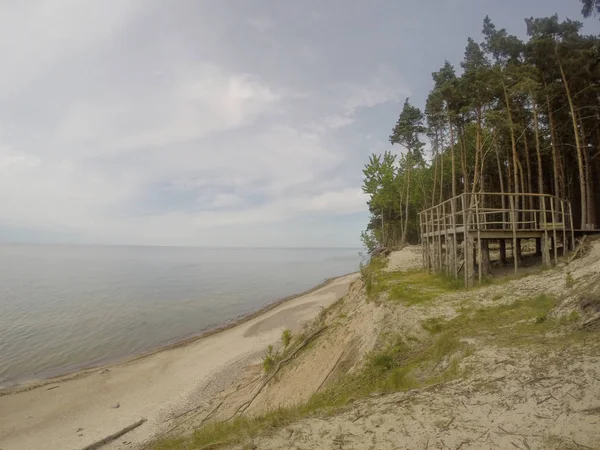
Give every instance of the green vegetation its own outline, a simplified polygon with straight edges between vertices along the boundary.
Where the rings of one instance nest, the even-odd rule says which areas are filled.
[[[269,372],[274,368],[276,361],[277,355],[275,354],[274,349],[272,345],[269,345],[263,357],[263,368],[265,372]]]
[[[422,111],[406,100],[389,137],[391,144],[401,146],[401,155],[390,152],[371,156],[364,168],[363,190],[369,197],[370,221],[361,236],[364,244],[370,250],[379,247],[393,247],[408,242],[417,242],[419,234],[417,212],[463,193],[484,192],[545,193],[569,200],[577,214],[573,217],[575,229],[600,222],[600,197],[592,195],[597,191],[593,174],[600,171],[600,159],[595,157],[600,143],[600,66],[597,61],[600,36],[582,34],[582,23],[568,19],[561,21],[555,16],[525,19],[527,39],[523,40],[496,26],[488,16],[483,20],[481,41],[468,38],[459,73],[448,60],[432,76],[432,87]],[[582,0],[584,14],[588,16],[598,12],[599,0]],[[432,152],[427,152],[423,144],[428,139]]]
[[[368,298],[372,300],[379,299],[382,293],[386,291],[389,300],[403,303],[409,305],[415,305],[432,300],[445,293],[455,291],[464,287],[464,281],[441,274],[431,274],[418,270],[399,272],[390,272],[383,270],[386,261],[381,258],[373,258],[368,265],[361,267],[361,272]]]
[[[460,339],[466,338],[483,340],[491,337],[495,345],[515,346],[526,344],[533,345],[549,331],[556,330],[561,322],[550,318],[549,313],[558,301],[555,297],[542,294],[535,297],[487,308],[463,309],[459,315],[448,321],[429,319],[421,325],[426,329],[434,329],[430,332],[440,333]],[[543,338],[545,343],[550,338]]]
[[[468,359],[478,345],[486,343],[493,345],[534,348],[541,345],[545,350],[553,345],[564,345],[566,338],[577,333],[565,328],[569,333],[561,333],[562,327],[569,327],[568,321],[553,319],[550,313],[557,303],[557,299],[547,295],[539,295],[534,297],[487,308],[473,308],[463,307],[456,316],[451,319],[432,317],[421,323],[430,336],[420,340],[413,337],[394,335],[388,335],[387,345],[370,355],[361,371],[344,377],[331,387],[313,395],[307,403],[295,407],[281,408],[255,418],[240,418],[224,423],[209,423],[185,439],[166,439],[156,444],[155,450],[217,448],[222,444],[237,444],[245,442],[262,433],[277,429],[301,418],[316,414],[334,414],[347,404],[375,392],[392,392],[420,388],[466,376],[470,370]],[[426,286],[428,281],[434,280],[432,289],[436,292],[452,289],[443,279],[430,278],[425,274],[417,272],[384,274],[385,283],[392,283],[399,280],[411,288],[406,292],[418,292],[414,286]],[[279,357],[270,346],[263,361],[270,361],[264,370],[271,370]],[[407,304],[415,304],[430,299],[432,294],[419,294],[411,300],[399,300]],[[379,261],[373,267],[382,267]],[[575,320],[572,313],[568,320]]]
[[[281,338],[284,349],[286,349],[289,345],[292,339],[292,335],[291,330],[287,329],[285,329],[282,333],[282,338]]]

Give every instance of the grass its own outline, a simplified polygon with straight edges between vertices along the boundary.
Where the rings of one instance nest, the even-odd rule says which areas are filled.
[[[389,300],[403,303],[409,305],[415,305],[432,300],[445,293],[465,288],[463,280],[450,277],[443,274],[432,274],[419,270],[396,272],[388,272],[383,270],[386,264],[385,260],[381,258],[373,258],[368,265],[361,267],[361,272],[365,285],[365,289],[369,300],[379,300],[383,293],[387,293]]]
[[[495,345],[510,346],[548,346],[554,342],[563,343],[565,336],[555,332],[563,326],[569,326],[568,322],[554,319],[550,313],[558,302],[556,298],[543,294],[531,298],[485,308],[463,308],[453,319],[429,318],[420,325],[429,335],[423,339],[387,335],[387,345],[369,355],[362,370],[346,375],[333,385],[315,394],[304,404],[293,407],[279,409],[257,417],[249,418],[242,417],[226,423],[211,423],[194,432],[192,436],[180,439],[164,439],[155,445],[154,450],[195,449],[217,448],[225,444],[231,445],[244,443],[263,433],[275,430],[308,416],[334,414],[348,404],[375,392],[403,391],[463,377],[468,373],[469,365],[466,360],[475,350],[475,343],[491,342]],[[390,301],[410,305],[423,304],[446,292],[463,287],[454,280],[417,271],[392,273],[383,271],[384,262],[375,257],[369,265],[361,268],[368,295],[372,300],[387,294]],[[271,370],[277,358],[271,346],[262,362]],[[324,320],[329,310],[322,311],[318,320]],[[284,335],[281,340],[285,347]],[[270,363],[265,363],[270,355]]]
[[[555,297],[544,294],[537,296],[487,308],[467,309],[461,310],[460,314],[451,320],[429,319],[422,323],[422,327],[433,334],[444,334],[458,338],[475,338],[482,339],[491,338],[495,344],[511,346],[532,344],[539,341],[548,332],[554,330],[561,325],[561,321],[550,318],[549,312],[555,307],[558,301]]]
[[[284,349],[288,347],[292,339],[292,334],[290,329],[285,329],[282,333],[282,338],[281,338]]]
[[[269,372],[275,367],[277,356],[275,353],[272,345],[269,345],[263,357],[263,369],[265,372]]]

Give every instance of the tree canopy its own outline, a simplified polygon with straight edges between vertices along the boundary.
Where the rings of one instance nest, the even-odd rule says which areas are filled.
[[[463,60],[458,62],[458,69],[446,60],[432,76],[432,86],[423,111],[406,100],[389,137],[393,149],[398,148],[398,155],[389,151],[381,155],[372,155],[364,170],[365,179],[362,190],[369,195],[370,221],[362,239],[368,247],[397,245],[418,240],[417,212],[461,193],[485,191],[520,193],[547,193],[571,201],[575,228],[589,229],[600,227],[600,196],[594,194],[600,191],[600,38],[582,34],[582,23],[568,19],[561,21],[556,16],[525,19],[527,39],[522,40],[497,27],[488,16],[483,21],[481,42],[468,38]],[[600,11],[600,0],[583,0],[586,15]]]

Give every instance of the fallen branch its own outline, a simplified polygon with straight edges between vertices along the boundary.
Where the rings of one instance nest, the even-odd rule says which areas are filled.
[[[583,247],[584,242],[587,236],[585,234],[581,240],[577,239],[578,245],[575,250],[573,254],[569,258],[567,264],[570,264],[577,256],[579,252]]]
[[[100,440],[81,449],[82,450],[95,450],[114,440],[115,440],[132,430],[138,427],[147,421],[147,419],[143,418],[138,421],[124,428],[119,431],[104,438]]]
[[[457,271],[457,274],[459,274],[463,268],[465,263],[465,260],[463,260],[459,267]]]
[[[197,416],[202,412],[204,412],[200,410],[206,405],[200,405],[193,408],[187,410],[181,413],[170,419],[171,420],[176,420],[188,414],[193,413],[188,417],[172,426],[171,428],[163,433],[166,435],[170,433],[180,426],[186,423],[191,420]],[[249,383],[225,395],[222,399],[202,420],[199,425],[199,428],[214,415],[227,399],[230,396],[237,393],[239,390],[244,388],[256,382],[260,378],[256,378]]]
[[[323,380],[320,384],[315,392],[315,393],[320,391],[320,390],[328,379],[339,363],[339,362],[344,354],[343,350],[334,364]]]
[[[233,420],[239,413],[240,415],[247,410],[262,391],[267,384],[272,380],[281,368],[296,356],[297,352],[306,346],[312,340],[324,331],[328,327],[322,327],[308,336],[298,347],[285,358],[279,362],[273,371],[263,382],[256,392],[249,400],[238,407],[238,408],[231,417],[225,421]]]

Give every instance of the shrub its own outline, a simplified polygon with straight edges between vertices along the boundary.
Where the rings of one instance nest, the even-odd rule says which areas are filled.
[[[263,355],[263,368],[265,372],[270,372],[268,371],[272,370],[275,365],[275,358],[276,356],[272,345],[268,345],[266,352],[264,357]]]
[[[290,329],[285,329],[282,333],[282,338],[281,338],[284,348],[286,348],[288,347],[290,343],[292,338],[292,334]]]

